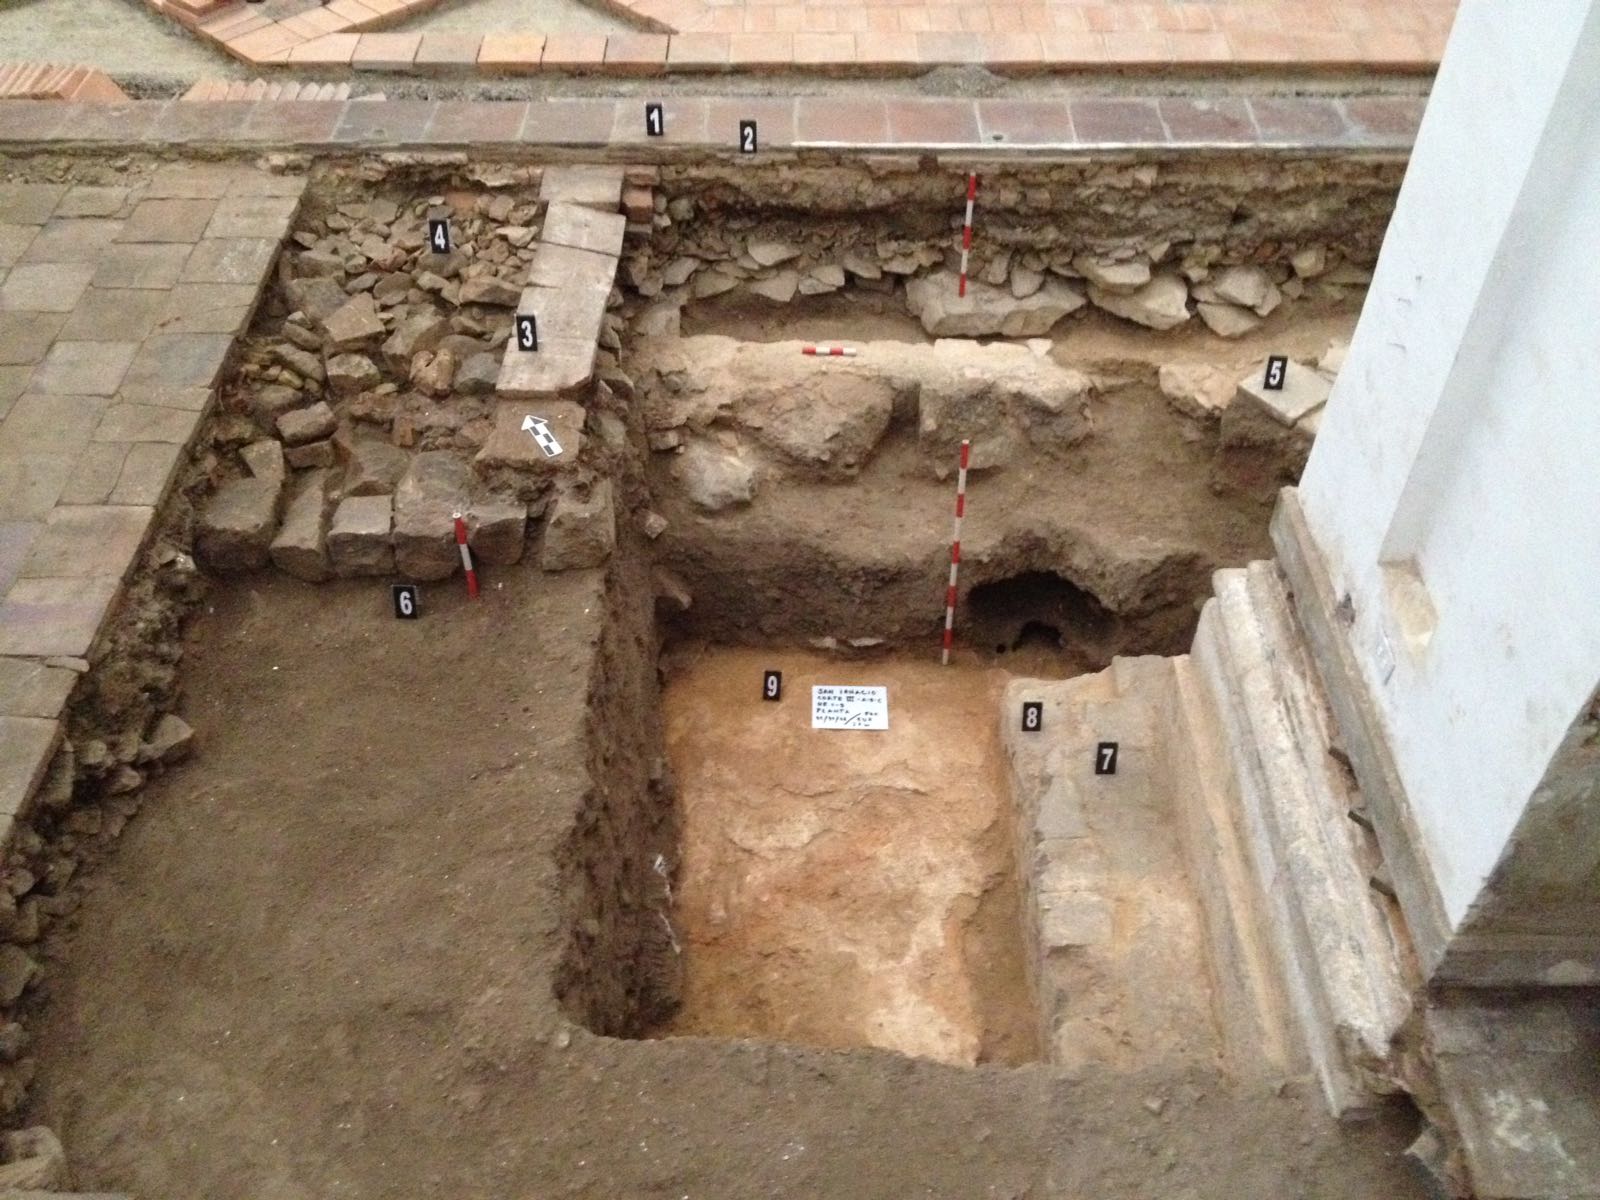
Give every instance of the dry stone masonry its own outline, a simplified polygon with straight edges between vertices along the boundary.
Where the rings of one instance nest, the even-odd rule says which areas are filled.
[[[219,486],[201,511],[195,545],[205,564],[220,570],[256,570],[269,562],[304,581],[397,574],[422,581],[446,578],[460,569],[453,518],[466,515],[472,552],[483,564],[507,565],[521,560],[529,519],[549,511],[540,563],[550,570],[599,565],[614,545],[610,485],[583,468],[587,401],[604,346],[616,347],[613,281],[625,234],[624,172],[614,167],[551,167],[495,191],[446,190],[425,199],[363,199],[337,203],[302,222],[280,269],[281,298],[251,342],[219,442],[239,471]],[[520,347],[511,327],[519,314],[537,320],[538,350]],[[530,416],[543,422],[562,450],[552,459],[523,425]],[[437,221],[447,221],[449,247],[442,250],[428,240]]]

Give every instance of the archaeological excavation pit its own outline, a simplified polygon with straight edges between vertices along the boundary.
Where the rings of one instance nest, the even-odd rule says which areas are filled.
[[[103,693],[76,708],[78,794],[131,816],[120,767],[150,781],[59,959],[61,983],[40,1005],[36,1103],[104,1180],[178,1194],[241,1198],[275,1177],[333,1179],[343,1170],[368,1181],[350,1195],[387,1195],[425,1146],[433,1182],[518,1187],[551,1168],[514,1131],[546,1127],[575,1179],[593,1162],[594,1086],[635,1133],[696,1078],[705,1110],[678,1117],[706,1137],[766,1103],[768,1083],[843,1074],[861,1096],[895,1083],[958,1123],[992,1107],[1031,1129],[1034,1071],[1078,1072],[1135,1113],[1220,1104],[1240,1124],[1295,1125],[1308,1077],[1262,951],[1251,941],[1242,984],[1214,934],[1217,898],[1191,821],[1194,746],[1210,744],[1187,655],[1214,574],[1269,554],[1268,522],[1278,487],[1298,476],[1316,430],[1316,405],[1291,413],[1257,385],[1271,354],[1292,359],[1295,393],[1323,396],[1349,337],[1395,181],[1382,168],[1319,163],[1269,189],[1296,198],[1276,219],[1216,168],[1020,167],[1015,188],[997,187],[970,301],[953,306],[951,172],[319,165],[285,223],[279,253],[141,572],[158,617],[117,653],[142,662],[183,660],[183,704],[204,753],[169,774]],[[813,685],[886,687],[888,729],[810,727]],[[939,665],[957,460],[971,442],[953,656]],[[183,996],[116,947],[153,928]],[[173,706],[175,667],[144,690],[142,723]],[[209,1162],[217,1146],[250,1146],[242,1183]],[[518,352],[513,317],[539,310],[539,354]],[[85,823],[41,817],[40,837],[59,848]],[[121,1116],[149,1105],[136,1153]],[[1100,742],[1116,742],[1116,775],[1096,774]],[[451,249],[433,249],[428,221],[449,221]],[[765,672],[782,672],[782,698],[762,699]],[[802,353],[805,344],[849,345],[849,357]]]

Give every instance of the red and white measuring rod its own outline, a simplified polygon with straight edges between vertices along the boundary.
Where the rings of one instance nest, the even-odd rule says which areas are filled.
[[[804,355],[811,356],[840,357],[854,357],[857,353],[857,349],[853,347],[839,346],[829,346],[803,345],[800,352]]]
[[[454,518],[455,537],[467,580],[469,597],[477,598],[479,594],[479,587],[468,544],[468,534],[466,522],[461,513],[455,513]]]
[[[965,502],[965,497],[970,448],[970,441],[964,439],[961,444],[959,462],[949,577],[947,588],[941,659],[942,665],[948,665],[953,639],[953,624],[957,593],[957,581],[960,558],[960,538]]]
[[[973,235],[973,220],[978,178],[977,173],[969,173],[967,185],[966,205],[962,239],[958,296],[963,297],[967,294],[968,264]]]

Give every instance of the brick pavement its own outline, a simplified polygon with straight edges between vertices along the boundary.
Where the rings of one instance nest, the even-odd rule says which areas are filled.
[[[404,32],[404,20],[445,0],[264,0],[146,0],[238,59],[262,67],[498,74],[549,72],[642,75],[739,71],[799,71],[874,74],[920,72],[942,64],[976,64],[1011,73],[1076,70],[1160,71],[1427,72],[1437,67],[1457,0],[783,0],[590,0],[639,23],[641,31],[613,34]]]
[[[179,165],[160,169],[146,182],[124,187],[0,184],[0,481],[0,715],[0,826],[7,825],[43,774],[60,735],[62,710],[80,669],[90,660],[219,380],[235,337],[247,326],[305,183],[243,167]],[[60,105],[68,111],[90,112],[101,106]]]

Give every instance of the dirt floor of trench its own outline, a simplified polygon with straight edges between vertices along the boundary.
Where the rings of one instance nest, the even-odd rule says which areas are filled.
[[[1005,673],[965,663],[942,669],[935,658],[847,663],[819,654],[694,646],[678,650],[663,700],[667,748],[679,789],[682,851],[675,913],[685,953],[684,1007],[660,1033],[764,1037],[828,1047],[872,1046],[955,1064],[1025,1061],[1037,1056],[1037,1020],[1027,984],[1011,825],[1014,817],[1004,778],[996,715]],[[889,698],[888,730],[818,730],[811,727],[811,687],[816,684],[886,687]],[[781,670],[784,690],[775,704],[759,697],[765,670]]]

